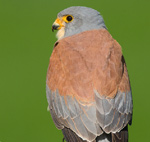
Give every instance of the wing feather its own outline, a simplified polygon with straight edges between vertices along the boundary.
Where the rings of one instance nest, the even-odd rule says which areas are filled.
[[[62,117],[65,119],[67,119],[69,115],[69,112],[66,105],[64,98],[64,96],[60,96],[60,100],[62,111]]]

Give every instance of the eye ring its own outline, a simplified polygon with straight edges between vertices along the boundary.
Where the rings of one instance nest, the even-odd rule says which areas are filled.
[[[72,22],[74,18],[72,15],[67,15],[63,17],[63,20],[67,23]]]
[[[73,19],[73,17],[69,15],[66,17],[67,22],[68,20],[70,23]]]

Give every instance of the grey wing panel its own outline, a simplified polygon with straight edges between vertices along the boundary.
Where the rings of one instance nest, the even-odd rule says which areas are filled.
[[[131,92],[118,92],[115,97],[116,98],[110,99],[100,95],[95,89],[95,94],[96,106],[97,110],[96,112],[97,120],[99,124],[106,133],[110,133],[111,132],[115,133],[119,131],[125,127],[129,122],[132,118],[132,108],[133,110],[132,97]]]
[[[71,129],[74,132],[80,137],[84,140],[91,141],[93,141],[97,136],[102,134],[103,132],[101,128],[97,122],[96,113],[96,107],[95,103],[89,106],[83,105],[77,101],[74,97],[68,96],[61,96],[58,91],[58,90],[52,92],[47,86],[47,98],[50,110],[51,115],[55,124],[58,129],[63,129],[64,127],[64,126]]]
[[[55,93],[51,92],[49,88],[48,87],[47,85],[46,87],[46,94],[49,106],[49,109],[53,120],[55,124],[58,129],[63,129],[64,127],[60,121],[60,120],[57,116],[56,111],[56,107],[54,110],[53,106],[55,106],[54,103],[55,105],[54,100],[55,102],[54,98],[55,100],[54,96],[55,98]],[[57,112],[58,114],[58,111]]]
[[[124,127],[128,124],[132,117],[132,99],[131,92],[128,92],[124,93],[118,92],[115,98],[111,99],[109,99],[100,95],[96,90],[95,93],[95,102],[88,106],[89,105],[82,105],[82,103],[77,101],[74,97],[70,96],[61,96],[57,90],[53,92],[48,88],[47,91],[47,98],[49,105],[50,111],[53,119],[58,129],[62,129],[64,126],[71,129],[73,131],[80,137],[85,140],[90,141],[92,140],[103,133],[104,130],[107,133],[114,132],[112,133],[119,132]]]

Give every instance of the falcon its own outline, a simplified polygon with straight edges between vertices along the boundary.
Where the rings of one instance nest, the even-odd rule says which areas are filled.
[[[117,41],[112,38],[106,27],[103,19],[99,12],[91,8],[79,6],[72,6],[58,13],[56,21],[52,24],[52,31],[57,30],[57,37],[58,39],[54,46],[53,52],[52,52],[48,69],[46,83],[46,94],[51,115],[56,127],[62,131],[65,141],[70,142],[128,142],[128,124],[131,124],[133,107],[131,89],[126,64],[122,52],[121,47]]]

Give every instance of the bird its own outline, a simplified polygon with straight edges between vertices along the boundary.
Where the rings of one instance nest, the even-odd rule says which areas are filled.
[[[68,8],[67,8],[58,13],[57,17],[52,26],[52,31],[56,30],[57,32],[56,36],[58,40],[55,42],[49,63],[46,79],[46,95],[51,116],[57,129],[62,130],[65,141],[70,142],[128,142],[128,125],[132,124],[133,104],[131,88],[127,68],[120,44],[112,37],[108,30],[100,13],[96,10],[89,7],[81,6],[73,6]]]

